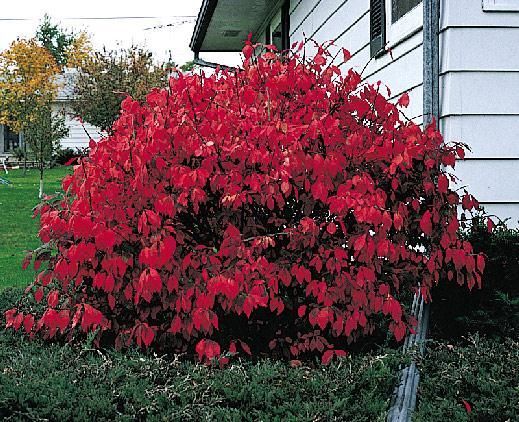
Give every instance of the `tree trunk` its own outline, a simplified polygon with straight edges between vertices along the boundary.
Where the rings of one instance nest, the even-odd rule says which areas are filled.
[[[25,139],[22,134],[23,143],[24,157],[24,170],[23,175],[25,176],[27,172],[27,149]]]
[[[40,164],[40,175],[39,194],[39,199],[41,200],[43,197],[44,177],[44,171],[43,166],[44,165]]]

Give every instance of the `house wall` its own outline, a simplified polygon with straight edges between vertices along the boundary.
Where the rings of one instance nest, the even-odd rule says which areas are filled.
[[[468,188],[481,202],[487,211],[503,218],[510,217],[515,226],[519,218],[519,99],[519,1],[514,11],[499,10],[499,4],[512,4],[501,0],[458,0],[454,1],[442,0],[442,11],[440,24],[441,36],[441,87],[442,91],[441,128],[446,140],[457,140],[467,143],[472,150],[464,161],[458,163],[456,174]],[[484,12],[483,7],[488,3],[496,4],[497,12]]]
[[[479,199],[487,211],[503,218],[511,217],[511,224],[516,225],[519,218],[519,99],[519,11],[483,12],[483,4],[490,0],[441,0],[440,49],[441,129],[446,141],[460,141],[469,145],[472,150],[465,161],[458,162],[456,173],[465,187]],[[396,99],[404,92],[409,92],[411,104],[404,114],[418,123],[422,123],[423,79],[421,13],[416,15],[414,30],[398,34],[387,31],[387,41],[393,52],[370,60],[369,33],[369,0],[292,0],[290,10],[291,43],[308,37],[320,42],[334,39],[337,46],[347,48],[353,56],[348,65],[363,72],[363,79],[370,82],[383,81],[391,90],[391,97]]]
[[[392,49],[392,59],[390,54],[384,54],[377,58],[370,60],[370,25],[369,0],[291,0],[291,41],[298,41],[304,38],[311,38],[320,43],[334,39],[337,47],[343,47],[349,50],[352,56],[348,64],[360,72],[364,69],[363,74],[363,79],[369,82],[383,81],[391,90],[391,97],[398,98],[403,92],[408,92],[411,100],[410,108],[406,111],[406,116],[421,123],[422,105],[422,35],[419,31],[412,35],[406,37],[398,35],[393,36],[388,32],[387,41]],[[421,26],[421,21],[416,20],[414,29],[418,30]]]
[[[53,111],[58,112],[65,111],[65,123],[69,130],[69,135],[61,140],[61,144],[62,148],[72,148],[72,149],[89,147],[89,139],[85,131],[85,129],[93,139],[97,140],[101,137],[101,133],[100,129],[84,121],[84,129],[80,121],[75,116],[69,102],[58,102],[53,105]]]

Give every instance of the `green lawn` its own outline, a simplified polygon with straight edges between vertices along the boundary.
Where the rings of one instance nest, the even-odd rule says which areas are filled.
[[[33,249],[39,245],[39,240],[37,236],[38,226],[38,220],[32,218],[32,208],[38,204],[39,173],[36,169],[30,169],[25,177],[22,170],[11,170],[7,176],[3,171],[0,177],[11,181],[12,185],[0,185],[0,289],[10,286],[23,286],[31,282],[35,272],[30,268],[24,271],[20,268],[26,250]],[[50,194],[60,189],[62,179],[71,169],[66,167],[60,167],[45,171],[45,193]]]

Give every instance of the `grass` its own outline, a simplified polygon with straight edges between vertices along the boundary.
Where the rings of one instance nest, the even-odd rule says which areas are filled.
[[[1,177],[10,181],[12,185],[6,185],[0,184],[0,289],[10,286],[25,286],[31,282],[35,274],[31,267],[24,271],[20,267],[26,251],[33,249],[39,245],[39,240],[37,236],[38,226],[37,220],[32,218],[32,209],[38,204],[39,174],[37,170],[31,168],[24,177],[23,170],[11,170],[7,176],[2,172]],[[66,167],[61,167],[45,170],[45,192],[49,194],[59,190],[61,180],[70,170]]]

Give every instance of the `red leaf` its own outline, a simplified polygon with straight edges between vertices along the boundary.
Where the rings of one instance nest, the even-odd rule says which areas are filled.
[[[464,405],[466,411],[469,415],[472,411],[472,408],[471,404],[467,401],[463,399],[461,400],[463,405]]]
[[[342,47],[343,57],[343,61],[346,62],[351,58],[351,54],[347,49],[343,48]]]
[[[247,343],[246,343],[241,340],[239,340],[241,346],[245,353],[250,356],[252,355],[251,350]]]
[[[299,305],[298,311],[298,313],[297,311],[299,317],[301,318],[305,315],[306,311],[306,305],[301,305],[300,307]]]
[[[336,230],[337,230],[337,226],[332,222],[330,222],[327,226],[326,231],[331,235],[335,234]]]
[[[347,352],[343,350],[339,349],[336,349],[335,351],[335,355],[338,357],[343,357],[347,356]]]
[[[329,314],[329,309],[325,308],[324,308],[320,310],[319,311],[316,318],[317,325],[323,330],[327,325],[328,324],[330,319]]]
[[[115,298],[113,295],[109,294],[108,296],[108,300],[109,306],[111,310],[114,310],[115,306],[116,303]]]
[[[32,259],[33,254],[31,253],[33,252],[28,252],[30,253],[27,253],[22,262],[22,269],[25,270],[29,265]]]
[[[440,193],[447,193],[449,185],[449,183],[448,178],[444,175],[443,174],[438,177],[438,189]]]
[[[172,276],[168,278],[166,285],[168,292],[171,293],[178,290],[179,286],[179,284],[178,279],[174,276]]]
[[[408,93],[403,93],[405,94],[402,94],[398,101],[398,104],[403,107],[408,107],[410,100],[409,102],[409,97]]]
[[[251,58],[253,54],[254,50],[252,46],[250,44],[246,44],[242,50],[242,52],[246,60]]]
[[[296,368],[302,366],[302,362],[299,360],[291,360],[290,359],[289,364],[291,368]]]
[[[328,350],[324,352],[322,356],[322,364],[324,365],[328,365],[332,358],[333,358],[334,352],[333,350]]]
[[[101,249],[106,250],[113,248],[116,242],[116,236],[114,232],[112,230],[103,228],[101,232],[96,235],[95,238],[96,246]]]
[[[43,288],[39,287],[34,294],[35,301],[38,303],[43,299],[44,291],[43,293]]]
[[[483,273],[485,268],[485,259],[483,255],[481,254],[480,253],[477,257],[476,263],[477,265],[477,269],[481,272],[479,273]]]
[[[220,348],[219,344],[211,340],[205,339],[201,339],[198,343],[195,348],[198,355],[199,360],[202,361],[205,357],[209,361],[214,358],[220,356]]]
[[[494,222],[489,218],[487,220],[487,231],[490,233],[492,233],[493,229],[495,226]]]
[[[431,213],[428,209],[423,215],[420,221],[420,227],[424,234],[429,235],[433,234],[432,233],[432,228]]]
[[[402,216],[398,213],[395,213],[393,219],[393,223],[394,227],[397,231],[401,229],[403,224],[403,220]]]
[[[27,333],[31,332],[32,328],[34,324],[34,316],[30,314],[28,314],[24,317],[23,324],[24,328],[26,332]]]
[[[247,317],[248,318],[250,318],[250,316],[253,310],[253,299],[249,296],[247,296],[244,301],[243,304],[243,311]]]
[[[366,243],[366,235],[361,235],[356,238],[353,244],[353,247],[355,251],[359,251],[363,249]]]
[[[318,55],[315,56],[313,60],[315,64],[321,66],[325,64],[326,64],[326,60],[323,56],[318,54]]]
[[[57,290],[52,290],[47,296],[47,302],[49,307],[53,308],[57,306],[58,304],[59,299],[58,292]]]
[[[151,344],[153,340],[155,335],[154,330],[145,323],[141,325],[143,326],[141,337],[142,335],[142,340],[145,346],[147,347]]]
[[[162,281],[160,275],[155,269],[151,268],[142,272],[139,280],[139,284],[140,292],[142,296],[147,302],[151,302],[151,298],[154,293],[159,293],[162,288]]]

